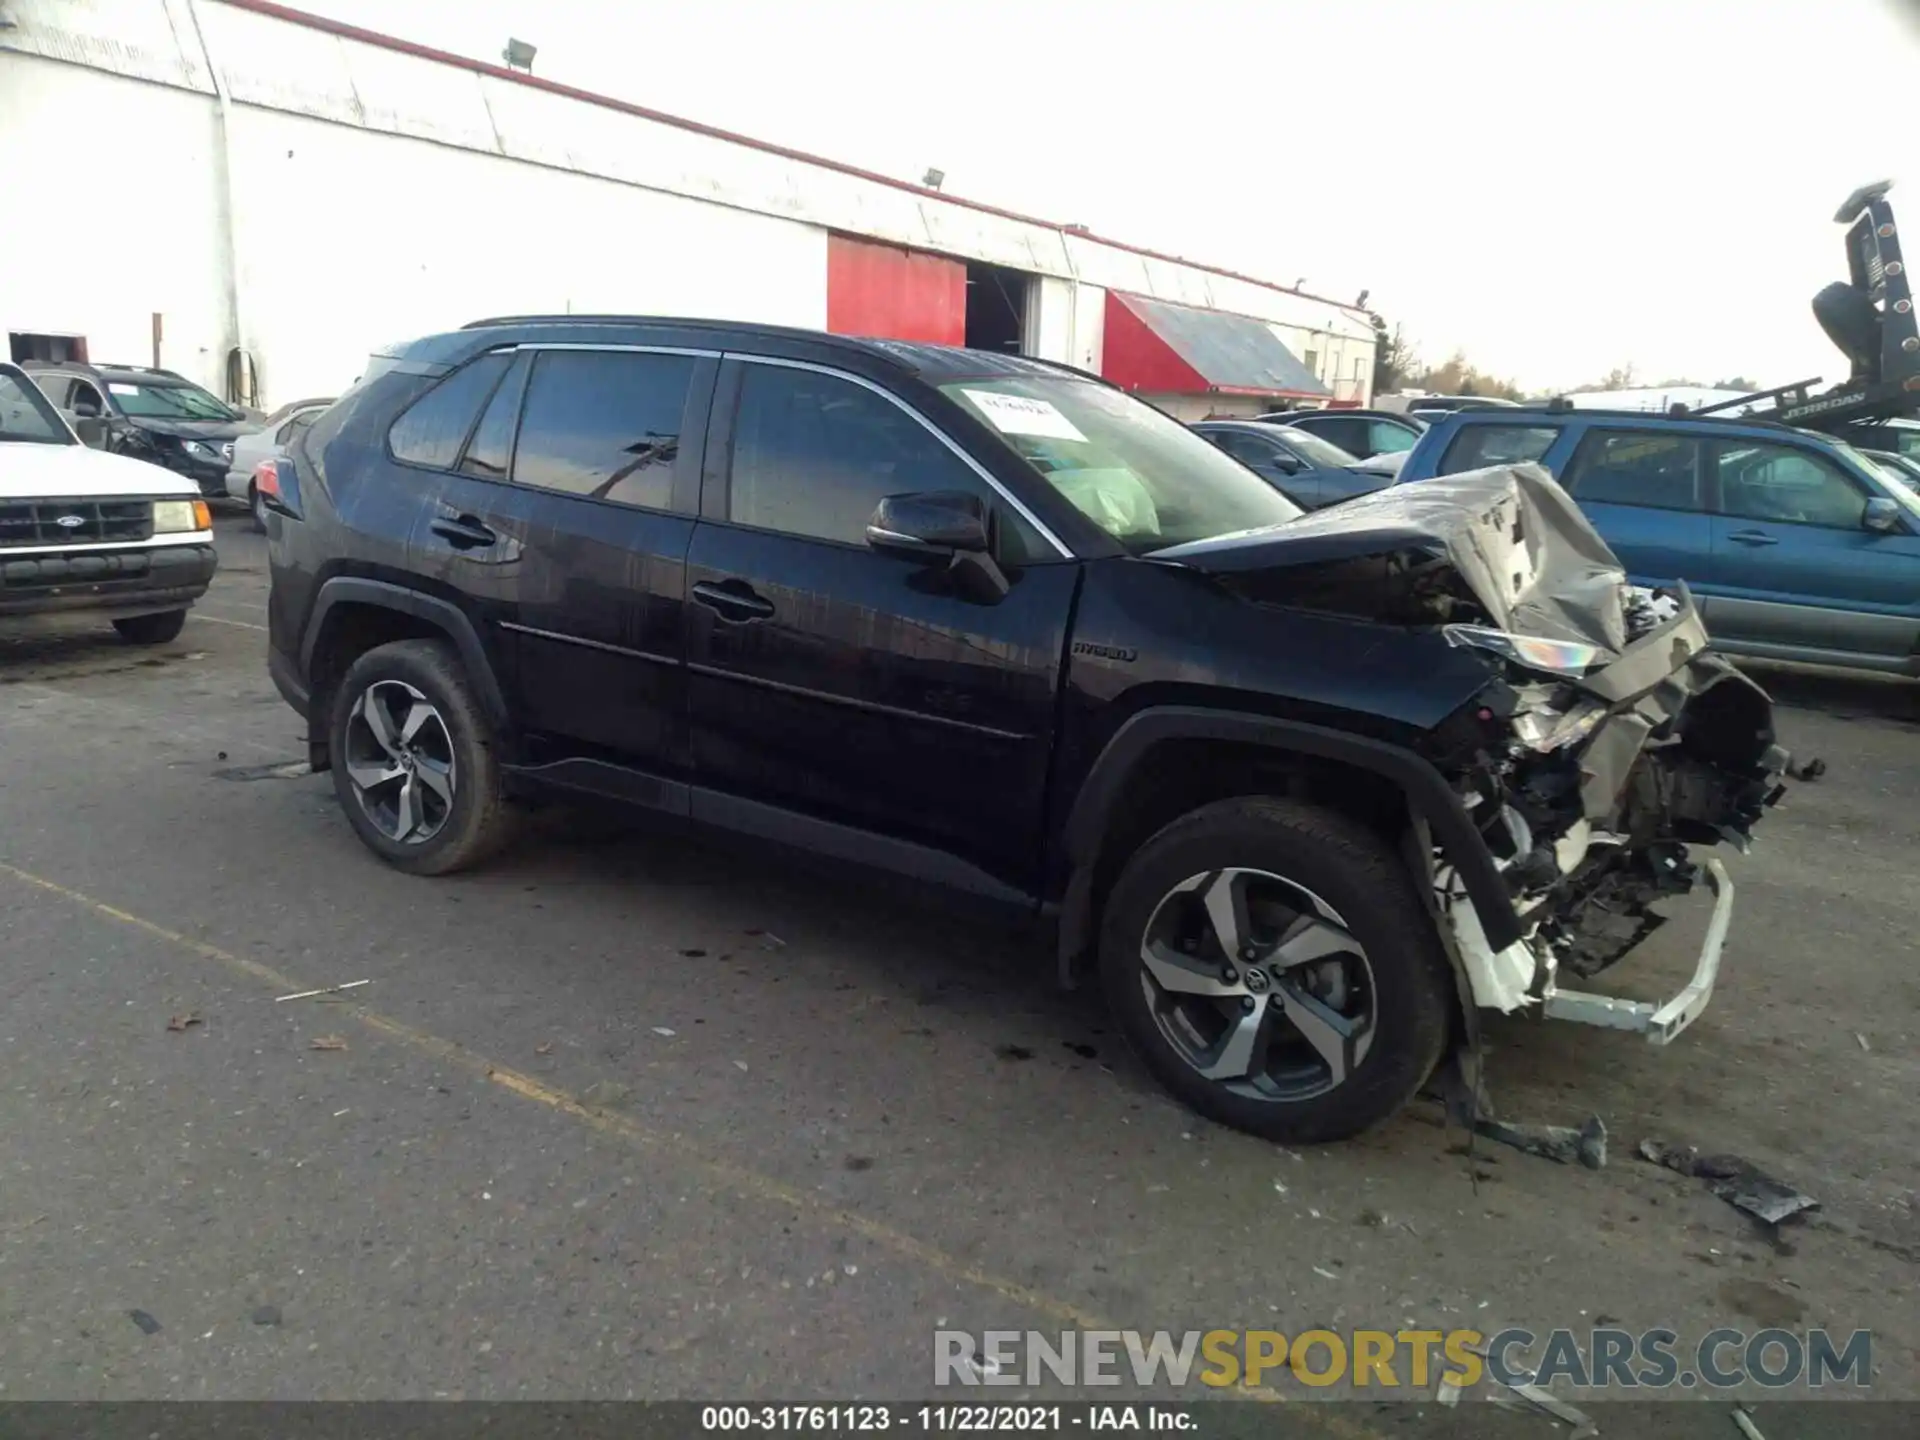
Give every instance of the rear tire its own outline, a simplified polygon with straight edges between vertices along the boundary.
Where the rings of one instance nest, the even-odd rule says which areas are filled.
[[[119,635],[129,643],[140,645],[156,645],[171,642],[181,634],[188,611],[182,609],[118,619],[112,622]]]
[[[514,816],[504,795],[494,733],[454,648],[442,640],[409,639],[378,646],[357,658],[335,691],[329,719],[331,771],[337,796],[359,839],[391,866],[411,874],[438,875],[473,867],[497,852],[510,838]]]
[[[1133,854],[1106,899],[1100,942],[1101,981],[1117,1021],[1148,1068],[1175,1095],[1207,1118],[1275,1141],[1310,1143],[1349,1138],[1395,1114],[1423,1085],[1444,1052],[1454,1003],[1451,973],[1432,921],[1401,861],[1382,839],[1342,815],[1315,806],[1271,797],[1244,797],[1210,804],[1169,824]]]

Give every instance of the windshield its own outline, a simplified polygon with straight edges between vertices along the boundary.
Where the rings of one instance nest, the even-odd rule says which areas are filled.
[[[1109,387],[1064,376],[955,382],[941,390],[1000,434],[1052,487],[1134,555],[1226,533],[1279,524],[1303,513],[1263,480],[1192,431],[1156,409]]]
[[[1322,437],[1301,429],[1286,426],[1284,440],[1313,467],[1321,469],[1352,466],[1360,463],[1358,457]]]
[[[0,441],[60,444],[76,444],[74,438],[37,386],[20,372],[0,370]]]
[[[186,383],[121,380],[107,381],[107,388],[119,408],[128,416],[201,421],[232,421],[240,418],[240,414],[204,390]]]

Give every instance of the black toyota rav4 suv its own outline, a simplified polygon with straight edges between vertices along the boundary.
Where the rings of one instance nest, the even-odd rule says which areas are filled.
[[[1784,769],[1765,694],[1711,653],[1688,596],[1629,590],[1613,557],[1546,473],[1527,466],[1445,478],[1305,517],[1263,480],[1170,418],[1095,378],[1028,358],[744,325],[610,317],[500,319],[393,348],[297,443],[269,486],[271,669],[360,838],[393,867],[432,875],[474,864],[502,844],[517,808],[549,791],[581,792],[950,887],[1053,923],[1063,980],[1095,967],[1118,1020],[1158,1077],[1205,1114],[1293,1141],[1346,1136],[1396,1110],[1450,1052],[1471,1054],[1478,1008],[1519,1009],[1671,1039],[1705,1007],[1719,969],[1733,893],[1718,862],[1690,859],[1687,843],[1746,838]],[[1690,980],[1662,1005],[1563,988],[1615,962],[1660,921],[1653,905],[1707,880],[1715,910]]]

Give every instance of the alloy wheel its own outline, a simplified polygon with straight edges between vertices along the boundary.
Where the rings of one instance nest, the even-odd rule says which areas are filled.
[[[381,834],[401,844],[424,844],[443,828],[452,812],[456,782],[452,736],[441,714],[416,687],[399,680],[379,680],[368,686],[352,707],[347,724],[344,769],[364,814]]]
[[[1140,983],[1160,1034],[1197,1073],[1237,1093],[1261,1100],[1297,1102],[1324,1095],[1347,1081],[1371,1047],[1377,1018],[1377,996],[1367,955],[1340,915],[1305,886],[1272,873],[1250,869],[1221,869],[1189,877],[1163,897],[1147,924],[1141,947]]]

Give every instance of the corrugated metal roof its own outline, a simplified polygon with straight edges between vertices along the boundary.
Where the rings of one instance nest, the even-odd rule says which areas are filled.
[[[1333,393],[1289,349],[1269,322],[1252,317],[1198,308],[1138,295],[1114,292],[1115,298],[1138,317],[1212,387],[1219,390],[1329,399]]]

